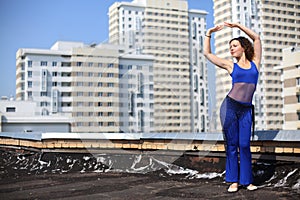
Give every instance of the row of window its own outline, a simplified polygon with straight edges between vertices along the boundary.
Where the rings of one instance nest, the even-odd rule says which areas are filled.
[[[85,123],[83,122],[76,122],[75,125],[77,127],[82,127],[87,126],[89,127],[98,126],[102,127],[105,126],[109,127],[113,127],[117,126],[117,123],[113,122],[87,122],[85,126]],[[128,122],[128,126],[135,126],[136,124],[136,122]],[[119,122],[119,126],[124,126],[124,122]],[[152,122],[150,122],[150,127],[154,127],[154,123]],[[135,130],[131,131],[134,132],[134,131]]]
[[[103,126],[105,125],[109,127],[113,127],[116,126],[115,122],[98,122],[97,125],[99,126]],[[84,122],[76,122],[76,126],[78,127],[82,127],[84,126]],[[95,126],[95,123],[93,122],[88,122],[88,126]]]
[[[108,92],[96,92],[98,93],[93,92],[89,92],[87,93],[88,97],[95,97],[95,93],[97,97],[115,97],[116,95],[116,93]],[[40,97],[44,97],[51,96],[51,93],[49,92],[40,92]],[[66,92],[62,92],[60,96],[63,97],[71,97],[71,92],[67,93]],[[121,98],[126,97],[129,95],[126,93],[119,93],[119,97]],[[140,93],[138,93],[137,96],[137,98],[144,98],[144,94]],[[27,93],[29,97],[32,97],[33,93],[32,91],[28,91],[28,93]],[[154,99],[154,95],[153,94],[149,94],[149,99]],[[79,96],[83,96],[83,94],[84,93],[80,92],[75,93]],[[152,86],[152,90],[153,92],[153,88]]]
[[[132,65],[121,65],[120,63],[119,68],[120,69],[127,69],[129,70],[134,69],[139,70],[143,70],[143,66],[141,65],[134,66]],[[110,64],[106,64],[106,67],[109,68],[113,68],[115,64],[111,63]],[[62,76],[70,76],[71,74],[72,73],[62,72]],[[41,61],[41,66],[47,66],[47,61]],[[149,70],[149,72],[153,72],[153,66],[147,66]],[[77,65],[78,67],[83,66],[83,62],[77,62]],[[32,71],[28,71],[28,77],[32,77]],[[52,76],[57,76],[59,72],[52,72]],[[77,72],[77,76],[83,76],[83,72]],[[98,63],[98,67],[102,67],[105,65],[102,63]],[[109,72],[107,77],[113,77],[113,74]],[[91,67],[96,63],[88,63],[88,66]],[[93,76],[93,72],[88,72],[88,76]],[[98,73],[98,77],[101,77],[102,73]],[[27,65],[30,67],[32,67],[32,64],[31,66]],[[51,63],[55,63],[57,62],[53,62]],[[27,61],[30,62],[32,61]]]
[[[187,15],[183,15],[173,14],[166,13],[162,11],[161,13],[148,11],[146,14],[149,16],[159,16],[163,17],[164,16],[174,18],[178,18],[180,17],[182,19],[187,19],[188,17]]]
[[[76,107],[94,107],[95,105],[95,104],[99,106],[100,107],[104,106],[105,104],[109,107],[113,107],[114,106],[114,102],[96,102],[98,103],[92,102],[77,102],[75,103],[74,103]],[[41,101],[40,103],[40,107],[46,107],[51,105],[51,103],[47,101]],[[69,102],[64,102],[59,105],[62,107],[70,107],[73,105]],[[144,103],[136,103],[136,106],[139,108],[145,107],[147,105]],[[149,107],[152,108],[154,107],[154,105],[153,103],[149,103]],[[121,107],[124,107],[124,103],[119,103],[120,108]],[[32,96],[32,92],[30,92],[31,94]],[[98,116],[100,116],[99,114]],[[174,104],[175,106],[175,103]]]
[[[94,66],[101,67],[113,68],[116,65],[113,63],[101,63],[87,62],[87,64],[84,62],[76,62],[75,66],[76,65],[78,67],[86,66],[91,67],[96,67]],[[48,66],[49,63],[51,63],[50,66],[55,67],[59,66],[57,61],[48,62],[50,61],[40,61],[40,66]],[[71,62],[61,62],[60,65],[62,67],[69,67],[71,66]],[[32,67],[33,65],[33,61],[27,61],[27,65],[28,67]]]
[[[188,23],[186,22],[179,22],[178,20],[174,21],[176,20],[166,20],[159,18],[161,19],[155,19],[147,18],[146,21],[149,22],[162,23],[167,24],[182,25],[188,25]]]

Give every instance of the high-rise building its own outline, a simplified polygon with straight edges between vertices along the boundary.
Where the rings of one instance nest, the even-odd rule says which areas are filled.
[[[283,99],[283,108],[282,112],[284,115],[284,121],[283,130],[299,130],[300,128],[300,47],[290,47],[283,50],[283,59],[282,64],[276,67],[277,70],[281,70],[282,74],[281,77],[283,89],[282,95]]]
[[[256,129],[263,130],[273,130],[282,128],[283,122],[282,108],[283,108],[281,93],[280,71],[273,68],[282,62],[282,49],[292,46],[296,46],[300,44],[300,1],[296,0],[289,0],[285,1],[275,0],[214,0],[214,10],[215,24],[223,23],[225,21],[229,21],[238,22],[250,28],[256,32],[261,36],[263,52],[258,85],[254,98],[256,118]],[[241,35],[245,36],[240,30],[235,29],[226,28],[219,32],[215,33],[215,52],[219,57],[230,59],[229,48],[228,42],[233,38]],[[216,88],[217,107],[219,108],[222,101],[231,88],[231,79],[226,70],[216,69]],[[220,126],[217,128],[220,130]]]
[[[119,83],[120,117],[120,126],[121,132],[130,133],[134,133],[141,132],[145,133],[154,132],[154,96],[153,73],[153,57],[144,55],[123,55],[120,57],[119,68]]]
[[[120,46],[106,44],[94,45],[86,45],[80,42],[58,42],[53,45],[51,49],[19,49],[17,53],[16,90],[16,100],[32,101],[37,102],[38,106],[37,112],[41,115],[52,115],[56,113],[71,113],[72,117],[72,121],[71,132],[126,132],[137,132],[141,131],[146,132],[153,132],[153,99],[149,99],[153,97],[153,57],[148,55],[138,55],[134,56],[123,55],[124,51]],[[147,92],[147,95],[138,95],[143,93],[140,88]],[[146,80],[148,84],[144,85],[139,85]],[[125,71],[130,76],[124,76]],[[128,113],[132,114],[128,117]]]
[[[200,132],[208,130],[208,102],[207,71],[206,62],[201,52],[202,50],[203,38],[206,28],[206,18],[207,12],[196,10],[189,10],[187,0],[135,0],[131,2],[118,2],[113,4],[109,10],[109,43],[124,45],[128,54],[146,54],[153,55],[155,58],[153,69],[154,77],[154,123],[155,131],[162,132]]]

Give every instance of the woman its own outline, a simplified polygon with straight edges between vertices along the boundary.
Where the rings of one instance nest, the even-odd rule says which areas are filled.
[[[207,31],[204,43],[204,54],[209,61],[221,68],[227,70],[228,74],[232,77],[232,88],[224,100],[221,106],[220,113],[221,122],[226,143],[226,172],[225,181],[231,183],[228,189],[228,192],[237,192],[240,184],[244,186],[249,190],[255,190],[258,188],[252,184],[253,180],[252,173],[252,159],[250,149],[251,127],[252,123],[252,99],[256,88],[258,77],[261,58],[261,43],[259,35],[241,24],[235,23],[224,22],[224,24],[216,26],[207,30]],[[218,31],[222,30],[224,26],[232,28],[238,28],[249,36],[253,41],[253,45],[247,38],[243,37],[234,38],[229,43],[231,56],[236,59],[236,64],[232,61],[221,58],[215,55],[211,51],[210,42],[211,34]],[[240,155],[240,163],[238,160],[238,152]]]

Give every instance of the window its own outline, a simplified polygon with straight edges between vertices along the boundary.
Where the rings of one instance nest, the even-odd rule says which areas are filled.
[[[107,77],[111,77],[109,78],[114,77],[114,74],[113,73],[109,73],[108,72]]]
[[[47,66],[47,61],[41,61],[41,66]]]
[[[29,91],[27,94],[29,99],[32,98],[32,91]]]
[[[57,62],[55,61],[52,62],[52,67],[56,67],[57,66]]]
[[[28,88],[32,88],[32,81],[28,81]]]
[[[77,121],[76,126],[79,127],[83,126],[83,122],[78,122]]]
[[[81,62],[77,62],[76,66],[77,64],[77,67],[79,67],[83,66],[83,63]]]
[[[76,86],[81,87],[83,86],[83,82],[78,82],[77,81]]]
[[[16,112],[16,108],[14,107],[6,107],[6,112]]]
[[[82,102],[77,102],[77,107],[83,107],[84,103]]]
[[[300,78],[296,78],[296,85],[299,86],[300,86]]]
[[[69,62],[62,62],[61,65],[63,67],[70,67],[71,65],[71,63]]]
[[[83,72],[76,72],[76,75],[79,77],[83,77]]]
[[[111,116],[109,117],[114,116],[114,113],[112,112],[108,112],[108,116]]]
[[[28,71],[28,78],[32,78],[32,71]]]
[[[47,106],[47,102],[46,101],[42,101],[41,103],[40,101],[40,106],[43,107]]]
[[[76,113],[77,117],[82,117],[83,116],[83,112],[80,112]]]
[[[32,67],[32,61],[28,61],[28,67]]]
[[[143,103],[137,103],[137,107],[143,107]]]
[[[40,87],[42,91],[46,91],[47,89],[47,79],[48,71],[46,69],[42,69],[41,74],[42,78],[41,76],[41,82]]]

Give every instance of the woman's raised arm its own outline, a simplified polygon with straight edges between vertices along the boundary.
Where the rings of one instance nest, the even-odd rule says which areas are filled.
[[[248,35],[253,41],[254,55],[253,61],[254,61],[257,67],[259,67],[260,66],[262,50],[261,42],[260,37],[259,35],[250,29],[245,26],[242,25],[238,23],[224,22],[224,25],[228,27],[233,28],[235,27],[238,28]]]
[[[225,69],[230,73],[231,73],[233,65],[233,62],[219,57],[212,53],[211,48],[210,40],[211,38],[211,34],[214,32],[216,32],[223,29],[224,25],[222,24],[223,25],[218,25],[212,28],[208,29],[205,36],[204,45],[204,56],[211,62],[221,68]]]

